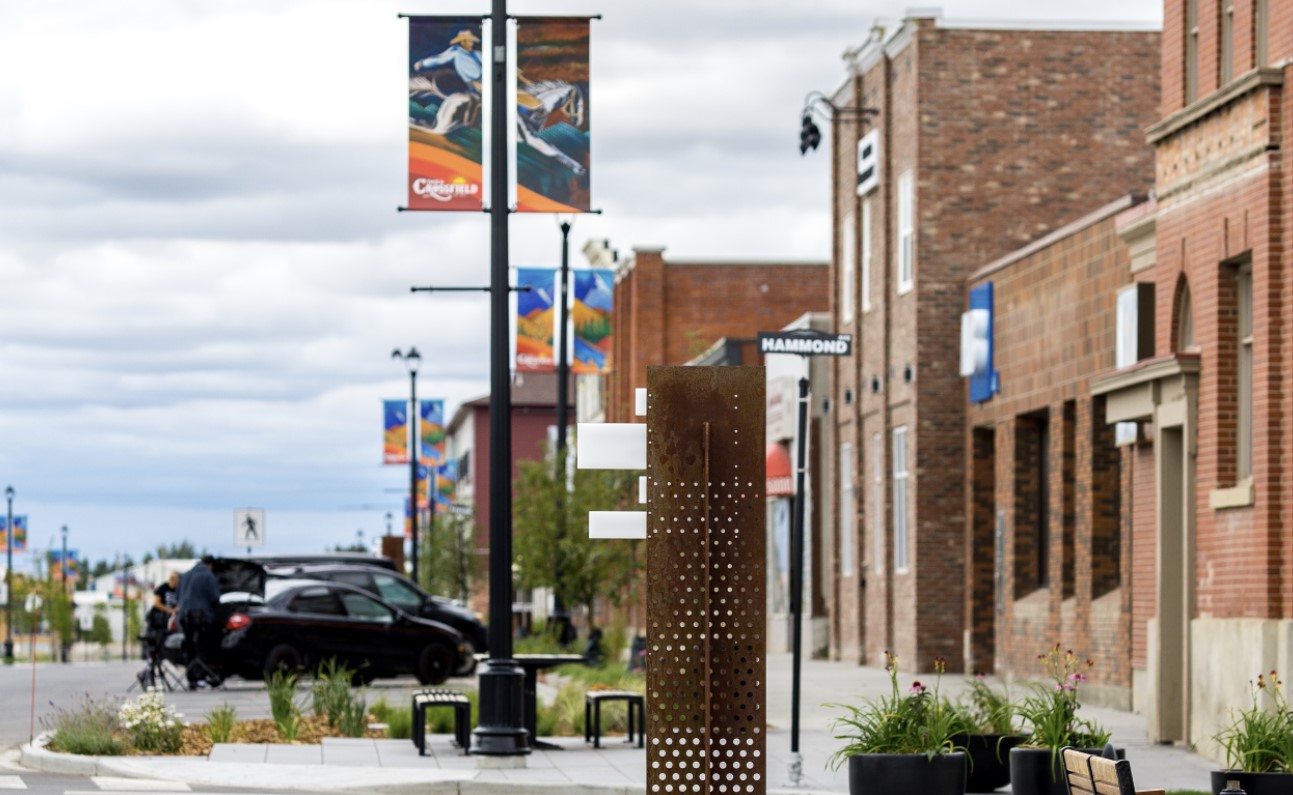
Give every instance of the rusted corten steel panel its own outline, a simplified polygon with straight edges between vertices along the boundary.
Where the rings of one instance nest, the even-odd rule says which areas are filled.
[[[765,751],[765,375],[763,367],[649,367],[648,371],[647,450],[648,511],[647,528],[648,608],[647,720],[648,724],[647,791],[649,795],[680,793],[765,793]]]

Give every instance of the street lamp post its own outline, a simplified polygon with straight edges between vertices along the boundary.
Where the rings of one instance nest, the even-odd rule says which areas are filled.
[[[568,415],[569,343],[567,338],[569,321],[569,236],[572,226],[568,220],[561,220],[560,227],[562,238],[560,280],[558,289],[560,344],[556,361],[557,387],[556,470],[554,474],[558,485],[557,524],[557,555],[554,575],[557,585],[562,585],[563,567],[561,552],[566,530],[566,458]],[[554,590],[554,622],[558,628],[557,638],[564,645],[570,634],[571,619],[566,605],[558,592]]]
[[[411,392],[409,420],[410,430],[409,456],[410,466],[410,490],[409,497],[411,528],[411,554],[412,578],[415,582],[420,582],[419,569],[419,536],[417,494],[418,468],[418,438],[417,431],[418,409],[416,387],[416,378],[421,358],[416,348],[412,347],[406,352],[395,349],[390,356],[403,360],[410,376],[410,388]]]
[[[4,660],[6,664],[12,664],[14,660],[13,650],[12,621],[13,586],[12,567],[12,558],[14,534],[13,519],[13,501],[15,494],[14,488],[10,484],[4,491],[7,502],[7,519],[5,540],[6,548],[6,634],[4,644]]]
[[[498,756],[529,755],[531,742],[523,725],[524,674],[512,657],[511,611],[512,557],[512,517],[511,476],[512,459],[509,367],[510,331],[509,241],[508,62],[506,38],[508,16],[506,0],[492,0],[493,47],[489,59],[491,87],[491,182],[490,189],[491,247],[491,286],[489,496],[489,660],[480,675],[480,704],[475,746],[478,754]]]
[[[62,592],[63,597],[67,597],[67,579],[68,557],[67,543],[68,529],[67,525],[63,525],[61,529],[62,546],[60,562],[60,569]],[[60,640],[60,660],[64,663],[68,663],[68,645]]]

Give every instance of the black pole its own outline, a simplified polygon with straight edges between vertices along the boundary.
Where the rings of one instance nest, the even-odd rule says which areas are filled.
[[[488,635],[490,658],[480,676],[479,724],[475,730],[477,754],[503,756],[529,754],[529,742],[522,718],[524,674],[512,658],[511,607],[512,524],[509,353],[509,276],[508,221],[509,214],[507,56],[507,0],[492,0],[492,51],[486,54],[490,64],[491,142],[490,162],[491,286],[489,497],[489,618]]]
[[[417,497],[419,442],[417,427],[418,415],[418,408],[416,386],[416,369],[410,369],[411,396],[409,456],[410,460],[410,488],[411,550],[411,579],[420,585],[419,554],[419,531]]]
[[[428,460],[428,519],[425,530],[427,537],[425,541],[425,556],[428,561],[428,568],[432,568],[434,564],[431,557],[433,535],[435,531],[436,505],[438,494],[438,475],[434,461]],[[424,583],[419,571],[417,581],[420,586]],[[428,579],[426,587],[430,587]]]
[[[568,345],[569,303],[568,299],[569,269],[569,235],[572,224],[568,221],[562,221],[560,227],[562,234],[561,266],[558,292],[559,304],[559,347],[556,364],[557,382],[557,435],[556,440],[555,475],[557,486],[557,542],[554,579],[558,586],[562,583],[563,570],[562,549],[566,527],[566,455],[567,445],[569,360]],[[559,591],[554,589],[554,621],[557,627],[557,639],[563,643],[567,640],[570,616]]]
[[[67,536],[68,530],[66,525],[63,525],[61,530],[62,540],[62,547],[60,568],[62,591],[61,598],[67,598],[67,569],[68,565],[67,552]],[[68,648],[66,644],[62,642],[61,629],[60,632],[60,660],[63,664],[68,662]]]
[[[794,778],[801,767],[799,748],[801,661],[802,653],[802,568],[804,539],[805,479],[809,379],[805,376],[799,380],[796,486],[793,506],[794,510],[791,549],[791,571],[790,576],[792,627],[792,706],[791,724],[792,784],[799,784]]]
[[[6,548],[6,633],[4,644],[4,662],[9,665],[14,662],[14,646],[12,632],[12,610],[13,596],[12,555],[15,536],[12,505],[15,492],[12,486],[8,486],[5,492],[7,503],[7,519],[5,540]]]
[[[123,627],[122,650],[122,660],[127,662],[129,651],[129,591],[128,593],[129,581],[128,575],[129,569],[129,564],[123,560],[123,604],[122,613]]]

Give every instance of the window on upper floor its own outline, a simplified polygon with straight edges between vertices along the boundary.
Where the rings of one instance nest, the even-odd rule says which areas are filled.
[[[1219,73],[1219,86],[1223,86],[1233,78],[1234,37],[1234,0],[1221,0],[1219,7],[1220,22],[1219,61],[1218,65]]]
[[[840,323],[851,323],[854,318],[855,264],[855,228],[853,214],[850,212],[842,218],[840,226]]]
[[[861,245],[861,270],[860,275],[862,312],[867,312],[871,310],[871,264],[872,260],[871,199],[867,198],[863,201],[861,211]]]
[[[912,170],[907,170],[899,175],[897,185],[897,218],[898,222],[896,274],[897,284],[897,292],[901,294],[911,291],[914,284],[914,204],[915,200],[914,177]]]
[[[1195,340],[1191,294],[1188,284],[1182,280],[1177,288],[1176,311],[1174,322],[1174,352],[1196,352],[1197,348]]]
[[[1269,34],[1268,21],[1268,0],[1253,0],[1253,28],[1252,32],[1253,44],[1253,67],[1263,67],[1267,65],[1267,39]]]
[[[1187,106],[1198,98],[1199,58],[1199,0],[1186,0],[1185,9],[1184,95],[1184,102]]]

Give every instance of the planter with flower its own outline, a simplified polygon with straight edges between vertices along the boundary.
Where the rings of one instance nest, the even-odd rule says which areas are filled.
[[[990,792],[1010,783],[1009,752],[1025,738],[1015,728],[1014,707],[1010,700],[1008,689],[1004,686],[994,687],[988,683],[986,674],[978,673],[968,681],[969,688],[962,696],[957,706],[964,714],[971,728],[969,733],[955,736],[952,742],[966,751],[969,761],[966,792]]]
[[[898,685],[897,656],[885,653],[891,687],[889,695],[865,701],[862,706],[830,705],[844,710],[845,714],[834,721],[835,738],[846,742],[831,758],[833,768],[848,761],[850,795],[864,795],[871,793],[916,792],[931,795],[959,795],[966,791],[966,755],[951,739],[968,728],[963,714],[939,695],[939,684],[946,665],[941,657],[935,663],[936,679],[932,688],[917,681],[904,693]]]
[[[1214,795],[1225,788],[1227,781],[1238,781],[1240,787],[1249,795],[1293,795],[1293,714],[1282,691],[1282,682],[1278,679],[1276,671],[1272,670],[1268,679],[1261,674],[1252,683],[1251,703],[1246,710],[1231,710],[1231,723],[1212,738],[1225,753],[1227,769],[1211,772],[1211,784]]]
[[[1091,753],[1100,753],[1109,738],[1109,732],[1088,719],[1077,717],[1079,687],[1087,678],[1086,673],[1094,664],[1092,660],[1080,661],[1071,651],[1061,652],[1057,645],[1038,659],[1042,662],[1049,681],[1030,685],[1028,694],[1015,704],[1013,710],[1028,734],[1026,741],[1010,751],[1010,771],[1012,792],[1016,795],[1068,795],[1060,752],[1067,745]]]

